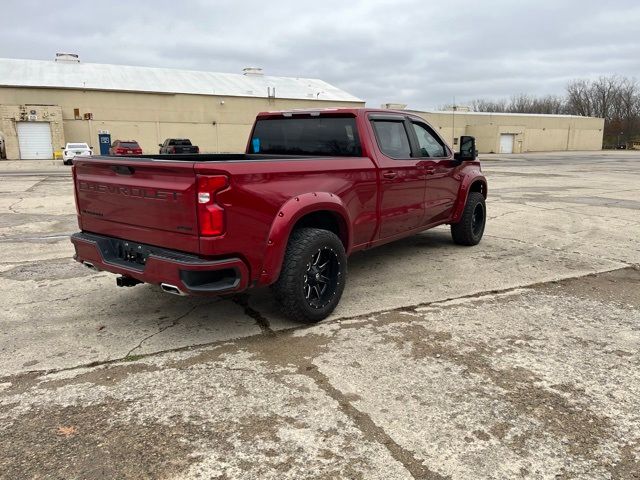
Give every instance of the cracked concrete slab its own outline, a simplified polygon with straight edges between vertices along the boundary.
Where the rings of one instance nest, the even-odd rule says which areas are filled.
[[[500,290],[620,268],[640,261],[640,252],[633,239],[640,234],[640,226],[614,218],[584,215],[594,207],[562,204],[521,203],[521,192],[533,183],[536,195],[544,197],[548,190],[554,197],[599,194],[611,198],[611,182],[602,174],[592,178],[574,172],[571,164],[554,165],[552,174],[546,166],[520,162],[517,167],[527,176],[497,175],[515,170],[513,164],[492,164],[485,168],[495,194],[488,199],[489,221],[484,241],[476,248],[468,249],[452,245],[447,227],[441,227],[368,252],[361,252],[350,259],[349,282],[342,301],[332,318],[351,317],[383,310],[421,304],[493,290]],[[0,234],[7,236],[0,250],[0,285],[15,310],[9,313],[14,336],[26,339],[0,348],[12,355],[11,369],[56,368],[116,357],[131,349],[130,340],[158,329],[151,315],[145,318],[142,325],[131,320],[115,321],[113,315],[122,309],[111,310],[104,305],[160,305],[168,319],[183,314],[181,299],[171,296],[157,304],[161,296],[151,287],[139,286],[128,291],[115,288],[114,275],[89,275],[77,265],[63,261],[73,256],[73,248],[64,235],[76,228],[70,178],[35,177],[19,180],[25,189],[20,213],[0,214]],[[230,299],[205,309],[206,300],[192,300],[201,303],[199,315],[207,318],[172,327],[151,338],[142,348],[145,353],[215,341],[218,332],[221,339],[296,327],[294,323],[282,318],[268,288],[242,295],[242,304]],[[74,355],[60,338],[75,338],[77,331],[88,331],[88,318],[117,332],[106,342],[91,336],[90,347],[77,349]],[[53,316],[38,317],[37,328],[46,344],[38,343],[36,349],[30,347],[34,314],[46,303]],[[42,202],[41,195],[68,200],[51,202],[46,212],[37,208]],[[13,226],[1,227],[7,218],[15,222]],[[620,189],[631,190],[631,178]],[[41,347],[49,353],[44,359],[38,352]]]
[[[350,258],[349,282],[340,306],[327,323],[303,328],[282,318],[266,289],[222,300],[168,296],[152,286],[118,289],[111,274],[90,272],[71,260],[73,249],[65,236],[76,227],[69,171],[51,164],[44,173],[17,166],[19,176],[0,176],[0,282],[4,307],[0,320],[0,473],[14,477],[155,478],[635,478],[640,469],[639,407],[640,285],[636,195],[640,158],[636,153],[561,154],[495,157],[483,165],[490,183],[486,237],[477,248],[454,247],[444,227]]]
[[[445,479],[488,478],[633,478],[640,465],[640,401],[638,364],[640,360],[640,269],[628,269],[537,286],[499,295],[489,295],[433,304],[425,308],[399,310],[262,336],[247,337],[202,348],[156,355],[130,361],[44,374],[35,372],[0,378],[0,468],[9,474],[25,471],[28,475],[100,478],[106,474],[127,478],[407,478]]]

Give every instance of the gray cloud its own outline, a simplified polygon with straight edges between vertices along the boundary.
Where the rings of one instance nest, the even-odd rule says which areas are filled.
[[[545,0],[514,2],[505,0],[429,2],[424,0],[307,2],[287,0],[268,2],[256,0],[183,1],[153,0],[103,2],[51,0],[47,2],[10,0],[3,2],[0,53],[1,57],[51,59],[56,51],[79,52],[83,61],[89,62],[170,67],[239,73],[244,66],[262,66],[268,74],[322,78],[366,100],[372,107],[384,102],[403,102],[415,108],[433,108],[457,99],[460,103],[478,97],[506,97],[523,92],[533,94],[562,93],[568,79],[613,74],[636,76],[640,70],[640,6],[634,0],[619,0],[613,4],[592,0]]]

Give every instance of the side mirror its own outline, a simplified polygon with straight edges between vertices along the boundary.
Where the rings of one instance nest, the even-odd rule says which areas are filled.
[[[158,144],[159,147],[163,147],[163,144]]]
[[[92,146],[90,146],[89,149],[93,150],[94,147]]]
[[[475,138],[471,136],[460,136],[460,151],[454,154],[454,158],[459,161],[474,161],[477,157],[477,151],[476,147]]]

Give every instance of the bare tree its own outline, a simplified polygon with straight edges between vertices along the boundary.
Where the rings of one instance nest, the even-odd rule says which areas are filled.
[[[567,84],[565,96],[550,95],[537,97],[524,93],[512,96],[509,101],[503,100],[477,99],[471,102],[472,109],[476,112],[562,114],[569,114],[583,116],[600,117],[605,119],[605,144],[613,144],[619,142],[625,142],[631,139],[640,139],[640,87],[635,79],[613,75],[601,77],[595,80],[577,79],[572,81]]]
[[[572,114],[584,116],[593,116],[594,108],[592,99],[591,86],[589,82],[585,80],[573,80],[567,86],[567,100],[566,98],[567,111]]]
[[[498,100],[496,101],[492,100],[478,99],[471,102],[471,109],[476,112],[494,112],[498,113],[507,111],[507,102],[504,100]]]

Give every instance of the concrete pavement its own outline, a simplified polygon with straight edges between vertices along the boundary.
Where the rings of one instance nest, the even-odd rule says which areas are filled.
[[[5,309],[1,319],[0,476],[22,472],[42,478],[555,478],[635,478],[639,456],[640,271],[638,200],[640,155],[633,152],[492,157],[483,166],[489,181],[489,222],[482,243],[474,249],[454,246],[445,227],[352,257],[344,299],[330,320],[312,328],[295,325],[281,317],[266,290],[224,300],[183,298],[166,295],[150,285],[118,290],[112,274],[91,272],[70,260],[72,249],[66,235],[76,229],[70,178],[28,168],[26,176],[0,176],[0,281]]]

